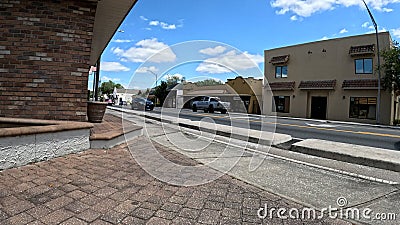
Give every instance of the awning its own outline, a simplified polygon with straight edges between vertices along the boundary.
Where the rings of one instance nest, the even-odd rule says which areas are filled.
[[[270,90],[275,91],[285,91],[290,90],[288,91],[294,90],[295,86],[295,82],[293,81],[289,82],[275,82],[269,83]]]
[[[368,55],[373,55],[375,51],[375,45],[373,44],[369,45],[351,46],[349,52],[349,53],[351,56]]]
[[[288,62],[289,60],[289,56],[291,55],[284,55],[280,56],[276,56],[271,58],[270,63],[275,64],[273,65],[278,64],[283,64]]]
[[[94,65],[111,39],[118,28],[137,1],[138,0],[117,0],[119,1],[111,0],[98,0],[94,24],[92,42],[91,47],[90,64]]]
[[[378,79],[357,79],[353,80],[344,80],[342,86],[343,89],[378,89]]]
[[[316,80],[314,81],[301,81],[299,85],[299,89],[334,89],[336,84],[336,80]]]

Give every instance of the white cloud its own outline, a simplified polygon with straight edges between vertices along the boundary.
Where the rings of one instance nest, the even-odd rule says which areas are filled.
[[[106,76],[102,76],[101,79],[102,82],[108,82],[110,80],[114,82],[116,82],[120,81],[120,78],[111,78]]]
[[[130,69],[128,67],[124,66],[118,62],[101,62],[101,67],[99,68],[103,71],[113,72],[130,71]]]
[[[112,42],[121,43],[128,43],[133,42],[133,40],[129,40],[119,39],[115,39],[117,40],[112,40]]]
[[[338,33],[343,34],[348,32],[348,30],[347,30],[345,28],[343,29]]]
[[[223,53],[226,49],[226,47],[222,46],[217,46],[213,48],[211,48],[211,47],[203,49],[202,48],[199,52],[203,54],[212,56],[217,55]]]
[[[326,40],[330,39],[326,36],[325,36],[320,39],[321,40]]]
[[[149,22],[149,25],[152,26],[159,26],[163,29],[169,30],[173,30],[177,28],[178,27],[174,24],[169,24],[165,22],[162,22],[157,20],[153,20]],[[182,24],[180,24],[179,27],[182,27]]]
[[[126,50],[117,47],[111,50],[115,55],[119,56],[123,59],[133,62],[145,62],[148,58],[149,62],[154,62],[158,63],[163,62],[171,62],[175,61],[176,57],[174,53],[169,47],[169,46],[162,42],[160,42],[155,38],[151,39],[145,39],[140,41],[135,44],[136,47],[132,47]]]
[[[150,21],[149,24],[151,26],[157,26],[161,23],[158,21]]]
[[[393,11],[393,9],[387,8],[382,8],[383,13],[384,12],[387,12],[388,13]]]
[[[367,28],[368,27],[370,23],[368,22],[366,22],[361,25],[363,28]]]
[[[136,71],[136,73],[148,73],[150,71],[154,73],[157,73],[159,71],[158,68],[157,68],[154,66],[147,67],[143,66],[141,67],[139,67]]]
[[[147,20],[149,19],[143,16],[140,16],[140,20],[141,19],[145,21],[149,21]]]
[[[290,17],[290,20],[295,21],[299,20],[298,19],[296,15],[294,15]]]
[[[334,10],[335,8],[342,7],[358,6],[364,9],[365,7],[361,0],[305,0],[307,1],[301,0],[274,0],[270,3],[273,8],[277,8],[276,14],[285,14],[290,12],[303,17],[308,17],[315,13],[330,10]],[[400,0],[365,0],[368,5],[376,10],[387,12],[392,10],[384,7],[388,5],[394,3],[399,3]]]
[[[390,30],[393,36],[397,38],[400,38],[400,28],[396,28],[398,29],[392,29]]]
[[[196,72],[215,73],[224,73],[229,72],[232,70],[236,71],[249,69],[257,67],[257,63],[258,64],[264,61],[264,57],[260,55],[254,55],[247,53],[249,52],[238,53],[234,50],[232,50],[216,57],[207,59],[196,68]]]

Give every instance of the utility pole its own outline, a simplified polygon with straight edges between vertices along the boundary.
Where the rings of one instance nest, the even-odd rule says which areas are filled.
[[[376,119],[376,124],[380,124],[380,113],[381,95],[381,80],[380,61],[380,53],[378,33],[378,26],[374,18],[365,1],[363,0],[363,2],[368,12],[372,22],[375,29],[377,46],[377,57],[378,63],[377,61],[378,67],[378,87],[377,100]]]

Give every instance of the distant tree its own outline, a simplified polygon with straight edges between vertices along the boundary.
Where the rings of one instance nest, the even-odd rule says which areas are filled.
[[[102,94],[107,94],[108,96],[112,95],[113,91],[114,91],[114,87],[117,87],[115,88],[120,89],[124,87],[120,84],[117,84],[110,80],[107,82],[103,82],[100,87],[100,92],[101,90]]]
[[[382,56],[384,60],[384,64],[381,65],[381,68],[385,75],[383,79],[383,83],[382,85],[385,90],[394,91],[396,95],[400,95],[400,48],[399,43],[394,41],[393,44],[392,48],[383,50],[381,52],[381,56]]]
[[[142,96],[143,94],[141,90],[139,90],[137,95]]]
[[[196,85],[201,86],[208,86],[219,85],[223,84],[223,82],[219,80],[211,79],[208,79],[204,80],[195,82]]]
[[[182,79],[178,76],[174,75],[170,76],[169,74],[166,78],[167,84],[167,86],[171,86],[176,84],[180,82],[181,80]]]
[[[161,81],[161,84],[155,88],[154,93],[154,94],[158,99],[159,100],[161,105],[165,102],[164,101],[168,94],[167,87],[168,89],[168,85],[167,82],[163,81]]]

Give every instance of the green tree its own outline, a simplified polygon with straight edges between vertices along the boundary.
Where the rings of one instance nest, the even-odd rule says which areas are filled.
[[[101,90],[102,94],[107,94],[108,96],[112,95],[113,91],[114,91],[114,87],[117,87],[115,88],[120,89],[124,87],[120,84],[117,84],[110,80],[107,82],[103,82],[100,87],[100,92]]]
[[[222,81],[213,79],[208,79],[204,80],[195,82],[196,85],[201,86],[208,86],[219,85],[223,84]]]
[[[167,84],[168,87],[176,84],[180,82],[178,81],[181,81],[181,78],[179,76],[173,75],[172,76],[168,75],[166,78]]]
[[[167,82],[163,81],[161,81],[161,84],[155,88],[154,93],[154,94],[159,100],[161,105],[164,103],[166,96],[167,98],[168,92],[167,90],[168,86]]]
[[[383,50],[381,52],[381,56],[382,56],[384,60],[384,64],[381,65],[381,68],[385,75],[383,79],[383,83],[382,85],[385,90],[394,91],[396,95],[400,95],[400,48],[399,43],[394,41],[393,44],[392,48]]]

